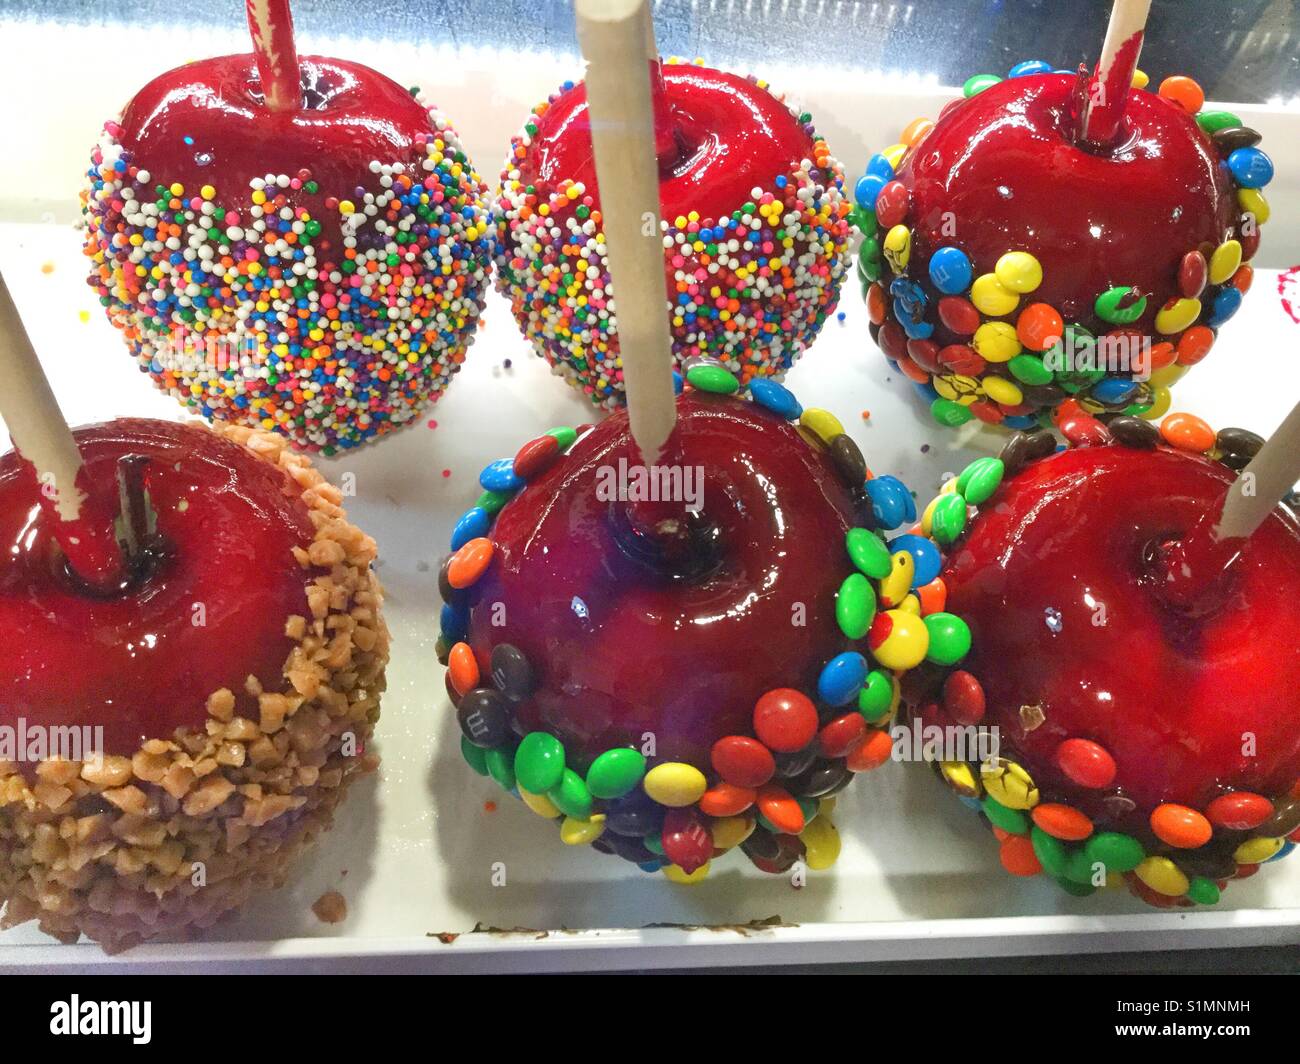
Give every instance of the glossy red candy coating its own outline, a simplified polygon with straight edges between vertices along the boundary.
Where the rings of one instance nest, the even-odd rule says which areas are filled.
[[[396,82],[364,65],[320,56],[299,57],[305,106],[295,112],[275,113],[266,107],[252,53],[202,59],[166,72],[144,86],[124,109],[118,138],[134,165],[148,171],[156,184],[182,183],[186,197],[196,196],[203,185],[213,185],[216,205],[244,213],[250,204],[250,179],[309,170],[324,196],[346,200],[375,185],[370,162],[405,162],[416,176],[427,153],[415,141],[437,134],[426,109]],[[341,255],[337,211],[327,211],[316,219],[325,227],[322,236]]]
[[[1030,252],[1043,267],[1043,284],[1018,304],[1017,313],[1030,301],[1050,304],[1066,319],[1099,332],[1112,328],[1094,315],[1095,299],[1111,286],[1135,286],[1151,296],[1140,326],[1150,333],[1156,311],[1177,292],[1182,257],[1205,243],[1212,249],[1231,235],[1238,210],[1229,171],[1191,115],[1156,94],[1136,90],[1129,95],[1120,138],[1114,147],[1092,152],[1075,142],[1067,105],[1076,79],[1069,75],[1044,75],[1005,80],[956,105],[903,161],[897,176],[911,191],[912,263],[925,263],[936,248],[956,244],[971,258],[976,276],[991,271],[1003,253],[1017,250]]]
[[[1289,791],[1300,773],[1300,529],[1278,511],[1244,544],[1231,596],[1218,612],[1193,620],[1169,607],[1155,589],[1142,557],[1148,542],[1185,533],[1204,512],[1219,506],[1234,474],[1212,461],[1160,447],[1150,451],[1111,446],[1070,451],[1031,465],[1000,488],[950,557],[945,572],[949,609],[969,622],[974,649],[962,665],[981,680],[987,696],[985,723],[1001,726],[1003,749],[1025,766],[1047,801],[1066,794],[1084,812],[1095,816],[1103,791],[1082,791],[1060,769],[1056,752],[1065,739],[1091,739],[1112,756],[1118,769],[1112,785],[1138,804],[1131,827],[1136,831],[1155,806],[1169,801],[1201,810],[1226,788],[1275,795]],[[1044,721],[1027,734],[1021,728],[1020,706],[1040,705]],[[1256,736],[1256,756],[1243,755],[1243,734]]]
[[[679,151],[673,157],[660,159],[660,204],[662,217],[668,221],[698,210],[701,221],[725,218],[751,200],[753,188],[771,189],[775,177],[789,174],[804,159],[812,159],[814,140],[779,98],[739,75],[691,65],[663,64],[664,94]],[[581,183],[599,200],[584,84],[578,84],[555,100],[537,121],[537,130],[527,155],[520,163],[520,182],[553,188],[566,179]]]
[[[116,493],[116,460],[129,454],[149,457],[145,481],[160,532],[172,549],[152,578],[124,596],[97,599],[74,589],[55,562],[50,524],[37,505],[35,485],[13,452],[0,458],[0,644],[0,724],[103,726],[106,752],[130,756],[146,738],[170,738],[178,728],[202,729],[209,695],[224,687],[237,693],[240,713],[256,718],[256,702],[243,693],[245,678],[255,674],[267,689],[279,689],[284,664],[292,646],[283,629],[289,615],[307,616],[306,576],[290,551],[310,544],[314,532],[298,488],[277,468],[202,428],[148,420],[123,420],[81,429],[75,434],[94,490]],[[205,626],[196,626],[196,603],[203,606]]]
[[[751,402],[691,392],[678,399],[678,421],[664,462],[703,467],[703,515],[721,530],[721,565],[702,577],[678,579],[630,557],[616,536],[619,504],[597,500],[599,470],[636,458],[625,412],[610,416],[502,509],[491,533],[497,549],[491,567],[473,589],[470,641],[484,670],[494,645],[511,643],[525,654],[539,677],[536,693],[518,708],[524,730],[548,730],[564,742],[568,763],[582,770],[594,756],[614,746],[643,746],[645,732],[654,733],[657,760],[687,761],[707,770],[712,745],[721,737],[750,734],[756,701],[779,686],[813,690],[821,667],[849,645],[834,620],[834,597],[848,570],[842,544],[853,519],[852,503],[825,450],[806,443],[793,426]],[[804,604],[806,624],[793,624],[795,604]],[[504,624],[493,624],[496,603],[504,608]]]

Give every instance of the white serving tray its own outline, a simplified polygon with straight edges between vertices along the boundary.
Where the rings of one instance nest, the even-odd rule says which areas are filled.
[[[437,630],[436,568],[455,518],[475,499],[480,467],[554,425],[589,421],[592,412],[522,342],[505,303],[492,294],[483,328],[463,371],[425,420],[354,455],[321,463],[327,475],[356,474],[349,514],[380,543],[394,653],[377,741],[383,767],[354,790],[334,829],[282,890],[261,899],[198,943],[148,946],[108,959],[93,945],[53,945],[30,925],[0,935],[0,969],[180,970],[548,970],[907,959],[1300,943],[1300,857],[1232,886],[1214,910],[1155,912],[1121,891],[1075,900],[1044,879],[1019,881],[1000,869],[995,843],[923,765],[890,764],[862,776],[841,797],[834,817],[845,842],[840,863],[795,890],[787,877],[758,874],[738,853],[718,861],[708,881],[687,889],[587,849],[564,847],[553,828],[464,766],[434,647]],[[116,72],[72,66],[63,72],[65,95],[29,108],[34,158],[0,158],[0,266],[71,422],[82,423],[124,415],[177,418],[180,409],[136,371],[85,282],[75,210],[76,174],[102,115],[105,76],[120,79],[122,99],[152,71]],[[838,412],[877,473],[899,474],[923,498],[973,457],[998,452],[1003,434],[970,425],[957,432],[940,429],[868,339],[865,311],[850,277],[841,311],[787,381],[804,403]],[[1276,271],[1259,270],[1254,290],[1210,357],[1175,387],[1175,409],[1195,410],[1214,423],[1272,431],[1300,393],[1300,329],[1281,309]],[[512,67],[512,80],[475,93],[476,78],[412,51],[397,74],[432,86],[462,127],[479,167],[493,175],[509,135],[531,100],[576,69],[551,57]],[[910,98],[876,96],[826,77],[805,79],[804,98],[852,174],[901,125],[951,95],[935,88]],[[1269,188],[1276,215],[1266,228],[1261,262],[1284,266],[1299,260],[1294,176]],[[1239,107],[1267,131],[1266,145],[1284,172],[1300,115]],[[322,925],[311,912],[312,902],[328,889],[342,892],[350,910],[343,924]],[[0,67],[0,92],[22,99],[23,57],[41,52],[16,47],[17,69]],[[208,34],[193,54],[241,47]],[[84,30],[60,29],[72,55]],[[490,885],[495,863],[505,862],[506,885]],[[502,65],[484,60],[477,77],[490,80]],[[376,61],[362,48],[344,46],[342,53]],[[468,933],[477,926],[525,931]]]

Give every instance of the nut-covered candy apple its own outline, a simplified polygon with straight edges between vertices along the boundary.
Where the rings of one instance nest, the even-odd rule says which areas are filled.
[[[949,104],[935,122],[920,118],[907,127],[902,142],[872,157],[856,187],[857,219],[865,234],[858,266],[875,338],[886,357],[915,384],[943,425],[979,420],[1019,429],[1036,427],[1036,415],[1073,396],[1088,410],[1158,418],[1170,408],[1169,386],[1208,353],[1221,326],[1235,313],[1253,278],[1250,264],[1269,210],[1262,191],[1274,170],[1255,133],[1229,112],[1203,110],[1204,94],[1189,77],[1170,77],[1150,92],[1140,71],[1105,94],[1082,68],[1075,75],[1032,60],[1015,66],[1006,80],[988,74],[967,81],[964,99]],[[1108,123],[1100,123],[1090,100],[1109,99]]]
[[[271,37],[253,35],[258,53],[200,60],[167,72],[146,85],[106,129],[93,155],[84,196],[91,283],[140,365],[156,384],[198,414],[282,433],[300,448],[328,453],[362,444],[410,420],[441,393],[464,359],[482,311],[490,260],[486,190],[445,118],[412,92],[359,63],[294,53],[286,0],[248,5],[275,15]]]
[[[754,377],[781,376],[813,341],[836,304],[847,265],[848,210],[841,167],[812,126],[810,116],[794,112],[762,82],[697,65],[654,62],[651,69],[667,301],[676,362],[703,355],[721,361],[744,383]],[[534,111],[512,143],[496,205],[498,286],[511,300],[518,325],[552,367],[601,407],[614,408],[625,400],[618,339],[616,293],[611,290],[584,83],[568,84]]]
[[[780,383],[756,377],[740,397],[738,379],[716,362],[689,367],[672,434],[658,465],[643,465],[624,411],[583,432],[556,428],[483,471],[484,494],[457,524],[440,582],[445,598],[441,643],[467,761],[558,824],[565,843],[586,843],[678,880],[701,877],[713,856],[738,845],[763,871],[782,872],[800,858],[816,869],[832,863],[839,846],[826,803],[858,773],[890,758],[889,725],[898,703],[899,675],[925,661],[955,664],[970,645],[965,627],[932,592],[940,555],[907,535],[888,545],[879,530],[916,520],[911,495],[893,477],[872,477],[858,448],[831,413],[802,407]]]
[[[1157,906],[1214,903],[1229,880],[1253,875],[1262,863],[1290,853],[1300,827],[1300,528],[1291,509],[1280,505],[1246,538],[1213,539],[1207,535],[1234,478],[1262,442],[1241,428],[1215,432],[1199,417],[1175,412],[1159,425],[1125,415],[1074,433],[1076,447],[1058,454],[1050,432],[1014,435],[999,459],[980,459],[942,498],[957,497],[976,484],[981,507],[953,547],[943,573],[950,607],[970,622],[974,647],[965,662],[919,700],[918,716],[928,723],[998,729],[997,756],[941,765],[941,774],[988,823],[999,840],[1003,865],[1016,876],[1048,875],[1073,895],[1122,884]],[[988,498],[1004,468],[1008,479]]]
[[[12,636],[0,642],[0,724],[28,742],[0,753],[0,894],[7,926],[35,919],[46,932],[71,942],[83,933],[112,950],[209,926],[255,893],[280,884],[306,845],[329,825],[335,806],[367,762],[362,753],[378,714],[389,645],[374,574],[375,543],[347,521],[336,490],[280,437],[236,426],[209,428],[143,420],[121,420],[79,430],[75,436],[84,464],[82,514],[114,514],[124,562],[113,586],[91,586],[78,572],[86,530],[70,539],[40,491],[31,465],[15,450],[0,459],[0,630]],[[73,733],[81,740],[73,750],[57,744]]]

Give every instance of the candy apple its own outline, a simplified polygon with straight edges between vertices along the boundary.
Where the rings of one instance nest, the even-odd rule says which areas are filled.
[[[671,316],[675,360],[706,356],[722,361],[743,383],[756,376],[782,375],[811,342],[835,307],[847,264],[848,212],[842,169],[805,115],[794,112],[762,82],[701,66],[652,63],[667,313]],[[510,298],[520,327],[551,366],[597,404],[611,409],[624,401],[614,294],[610,286],[584,84],[567,84],[529,116],[506,162],[496,207],[499,287]]]

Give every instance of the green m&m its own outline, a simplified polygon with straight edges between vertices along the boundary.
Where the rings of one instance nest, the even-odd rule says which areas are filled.
[[[868,576],[878,580],[884,578],[890,574],[893,568],[891,555],[885,543],[871,530],[864,528],[851,528],[846,535],[846,546],[850,559],[857,568]]]
[[[560,783],[565,767],[565,751],[560,741],[547,732],[532,732],[523,738],[516,752],[514,766],[518,784],[532,794],[545,794]]]
[[[930,662],[946,666],[956,664],[970,651],[972,637],[970,629],[966,622],[954,614],[943,612],[937,612],[926,615],[923,620],[929,634],[929,644],[926,657]]]
[[[1144,859],[1146,855],[1142,846],[1137,839],[1126,834],[1115,832],[1102,832],[1092,836],[1085,845],[1085,853],[1089,861],[1103,865],[1107,872],[1123,873],[1133,871]]]
[[[981,505],[996,491],[1001,482],[1005,472],[1005,466],[1001,459],[990,457],[983,457],[969,464],[958,477],[957,491],[971,505]]]
[[[561,812],[575,820],[584,821],[589,820],[593,810],[592,795],[583,779],[572,769],[565,767],[559,783],[547,792],[547,796]]]
[[[642,779],[646,770],[646,759],[639,751],[629,748],[616,748],[604,752],[593,761],[587,773],[586,784],[592,796],[601,799],[613,799],[621,797],[632,791]]]
[[[875,592],[870,581],[862,573],[854,572],[843,581],[836,596],[835,609],[837,623],[847,639],[857,640],[865,637],[875,616],[877,606]]]

